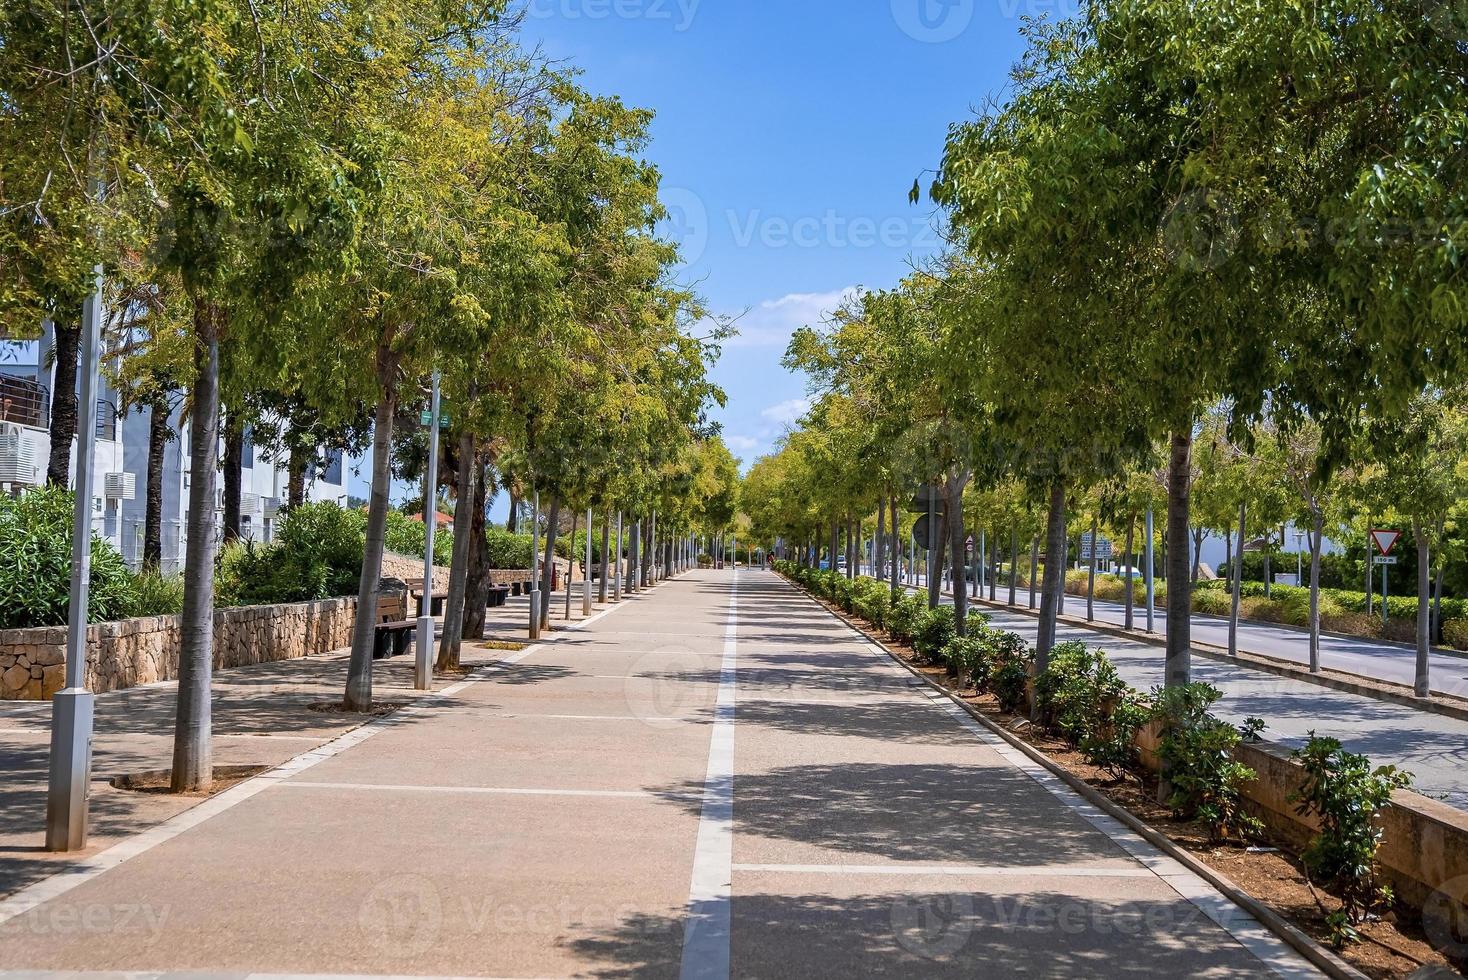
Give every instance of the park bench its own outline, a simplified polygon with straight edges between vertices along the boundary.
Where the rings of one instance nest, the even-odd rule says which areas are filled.
[[[407,620],[407,593],[384,593],[378,595],[373,659],[384,659],[405,653],[413,638],[416,623]]]
[[[416,608],[419,616],[424,615],[423,593],[424,589],[424,579],[408,579],[407,583],[410,593],[416,601]],[[443,612],[446,595],[435,593],[432,599],[432,616],[441,616]]]
[[[487,608],[499,608],[505,606],[511,593],[511,587],[507,585],[491,585],[488,591],[487,598]]]

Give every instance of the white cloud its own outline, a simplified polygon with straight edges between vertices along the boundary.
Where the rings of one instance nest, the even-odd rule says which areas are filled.
[[[760,448],[764,443],[760,440],[752,437],[740,435],[727,435],[723,438],[727,446],[735,453],[748,453]]]
[[[778,426],[791,426],[795,424],[810,410],[812,403],[809,398],[795,398],[764,408],[760,414],[762,418]]]
[[[820,324],[832,312],[845,302],[859,294],[858,288],[854,286],[837,291],[820,293],[793,293],[777,299],[762,302],[737,319],[736,325],[739,334],[725,342],[724,347],[775,347],[783,350],[796,330],[803,326]]]

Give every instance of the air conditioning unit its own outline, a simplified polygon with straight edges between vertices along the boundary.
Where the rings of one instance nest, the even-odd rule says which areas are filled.
[[[242,515],[253,515],[259,511],[261,502],[260,495],[253,493],[241,493],[240,511]]]
[[[105,495],[108,500],[131,501],[136,499],[136,474],[129,472],[113,472],[105,474],[104,481],[104,487]]]
[[[40,483],[40,473],[36,443],[25,434],[21,426],[14,424],[0,424],[0,483],[29,485],[34,486]]]

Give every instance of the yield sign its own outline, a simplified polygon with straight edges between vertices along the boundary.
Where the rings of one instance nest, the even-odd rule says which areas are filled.
[[[1371,536],[1375,542],[1379,552],[1383,556],[1389,556],[1402,535],[1402,531],[1386,530],[1371,530]]]

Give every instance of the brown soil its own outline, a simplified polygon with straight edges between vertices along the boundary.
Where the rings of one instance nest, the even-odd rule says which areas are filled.
[[[328,714],[350,714],[365,718],[378,718],[390,715],[408,706],[408,702],[375,701],[368,712],[357,712],[349,710],[342,701],[328,701],[326,702],[314,702],[308,705],[308,710]]]
[[[132,792],[166,795],[175,795],[188,798],[207,798],[225,791],[242,782],[269,770],[271,766],[221,766],[213,768],[213,783],[208,791],[175,794],[170,790],[171,770],[155,770],[115,776],[109,782],[115,788]]]
[[[992,695],[980,695],[971,687],[961,691],[945,669],[922,664],[914,649],[823,600],[817,599],[826,609],[887,647],[914,669],[946,689],[1013,736],[1019,738],[1233,882],[1240,889],[1324,946],[1331,946],[1327,915],[1341,907],[1338,898],[1310,886],[1298,855],[1284,843],[1265,837],[1252,841],[1249,847],[1239,844],[1214,845],[1205,826],[1174,818],[1170,810],[1157,802],[1157,780],[1150,774],[1127,773],[1121,778],[1086,761],[1080,752],[1025,720],[1002,711]],[[1375,978],[1405,977],[1426,966],[1452,966],[1425,938],[1418,913],[1403,906],[1359,927],[1363,940],[1336,951],[1341,958],[1362,973]]]

